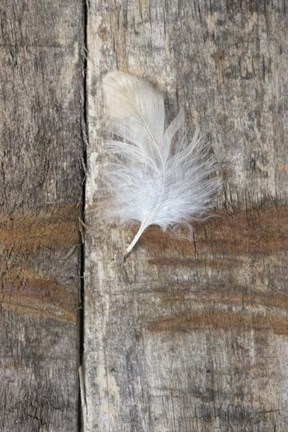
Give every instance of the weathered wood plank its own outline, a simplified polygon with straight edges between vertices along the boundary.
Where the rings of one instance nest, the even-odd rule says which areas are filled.
[[[92,1],[88,25],[89,148],[88,152],[89,176],[87,184],[87,217],[90,228],[86,237],[85,374],[87,410],[86,431],[133,432],[251,431],[256,432],[285,431],[288,425],[287,386],[288,323],[287,318],[287,206],[285,202],[288,180],[287,132],[288,76],[287,1],[260,2],[164,0]],[[116,68],[147,77],[166,92],[168,113],[173,116],[180,106],[184,106],[189,127],[199,123],[203,131],[210,133],[223,178],[223,189],[215,203],[219,209],[216,218],[196,225],[193,243],[170,238],[156,227],[148,229],[131,255],[124,263],[123,254],[136,228],[108,227],[98,222],[90,210],[102,196],[103,142],[104,131],[101,80],[105,73]]]
[[[83,45],[83,6],[81,2],[70,0],[59,1],[3,0],[0,5],[0,119],[0,206],[0,271],[1,275],[0,306],[0,430],[4,432],[30,431],[69,432],[78,430],[78,332],[77,321],[80,279],[78,214],[81,197],[82,168],[81,161],[83,150],[81,134],[81,117],[83,113],[83,59],[81,54]]]

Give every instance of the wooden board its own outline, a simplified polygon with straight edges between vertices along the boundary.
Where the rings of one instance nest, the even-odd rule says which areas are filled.
[[[4,432],[70,432],[78,430],[78,375],[79,349],[77,320],[79,299],[80,275],[79,248],[81,244],[78,227],[78,216],[81,210],[83,142],[81,128],[81,118],[83,114],[83,5],[77,0],[52,1],[2,0],[0,6],[0,90],[0,206],[0,270],[1,274],[0,309],[0,430]]]
[[[286,196],[288,181],[287,125],[288,75],[287,2],[156,0],[99,1],[91,0],[88,27],[89,172],[86,206],[89,229],[86,238],[85,319],[85,386],[86,392],[85,431],[116,432],[211,432],[222,431],[284,432],[288,428],[287,321],[287,232],[288,222]],[[103,147],[104,128],[101,81],[105,73],[115,68],[148,78],[165,92],[170,117],[183,105],[189,127],[199,124],[202,131],[210,134],[216,156],[222,166],[219,175],[223,180],[223,187],[215,202],[217,218],[195,226],[193,243],[172,239],[154,226],[147,231],[130,257],[123,263],[123,254],[137,227],[122,229],[99,224],[92,210],[95,202],[102,199]]]

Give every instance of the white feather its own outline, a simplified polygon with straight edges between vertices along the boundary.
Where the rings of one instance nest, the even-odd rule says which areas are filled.
[[[110,194],[105,211],[105,220],[122,223],[133,223],[140,222],[140,227],[135,237],[127,249],[127,254],[131,251],[146,228],[153,223],[165,229],[179,223],[189,223],[202,217],[210,207],[210,201],[218,186],[215,176],[216,164],[210,152],[210,147],[200,136],[197,129],[191,142],[187,141],[184,125],[184,113],[182,109],[164,132],[165,114],[163,96],[149,83],[132,75],[118,71],[114,71],[106,75],[103,82],[109,128],[115,136],[121,138],[107,142],[107,151],[112,157],[106,172],[107,183]]]

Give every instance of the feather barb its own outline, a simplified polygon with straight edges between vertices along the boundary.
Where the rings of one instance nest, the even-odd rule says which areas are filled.
[[[108,204],[105,214],[105,220],[121,223],[140,223],[139,229],[126,252],[130,253],[147,227],[153,223],[165,229],[179,223],[189,223],[202,217],[211,206],[211,199],[218,187],[218,182],[214,180],[217,167],[214,157],[210,153],[210,147],[196,131],[191,141],[187,141],[187,132],[184,125],[184,110],[180,111],[165,131],[165,115],[163,95],[148,82],[135,76],[115,70],[105,76],[103,83],[108,121],[107,126],[115,137],[106,147],[111,159],[105,174],[109,195]]]

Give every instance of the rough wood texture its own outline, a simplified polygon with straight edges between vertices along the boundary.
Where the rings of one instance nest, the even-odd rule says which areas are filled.
[[[83,77],[83,59],[81,55],[83,40],[82,3],[76,0],[66,0],[62,1],[2,0],[0,4],[0,57],[1,61],[0,78],[0,206],[0,271],[1,275],[0,306],[0,430],[4,432],[70,432],[78,430],[78,345],[77,312],[79,300],[79,260],[78,205],[81,199],[81,159],[83,151],[81,132]]]
[[[89,177],[87,185],[87,211],[101,196],[103,129],[103,112],[101,82],[104,73],[116,68],[147,77],[165,91],[171,116],[183,105],[186,111],[188,125],[200,124],[202,130],[211,134],[215,153],[222,166],[223,188],[216,202],[220,217],[195,226],[194,243],[174,240],[155,227],[149,228],[128,260],[123,263],[123,253],[137,227],[122,229],[98,224],[92,212],[87,214],[90,228],[86,240],[85,361],[86,403],[85,432],[214,432],[218,431],[285,432],[288,427],[288,357],[287,236],[288,220],[285,199],[288,182],[287,122],[288,92],[288,74],[287,1],[276,1],[134,0],[91,0],[88,25],[89,159]]]

